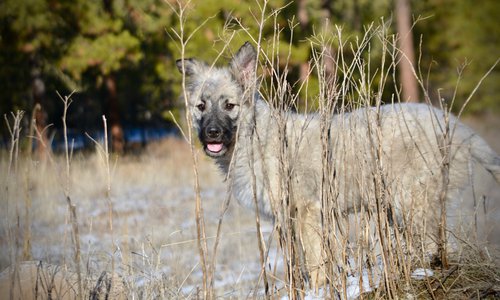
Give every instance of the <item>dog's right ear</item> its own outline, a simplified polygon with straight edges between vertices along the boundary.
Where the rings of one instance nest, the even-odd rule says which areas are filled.
[[[204,70],[207,66],[207,64],[201,61],[191,58],[188,58],[184,59],[179,59],[176,61],[176,65],[181,75],[184,71],[186,76],[191,76]]]

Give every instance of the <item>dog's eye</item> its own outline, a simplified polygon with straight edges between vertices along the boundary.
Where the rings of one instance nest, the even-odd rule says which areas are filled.
[[[232,110],[235,106],[235,104],[230,103],[226,103],[225,105],[225,109],[229,111],[230,110]]]
[[[203,103],[198,104],[196,107],[199,109],[197,110],[204,111],[205,109],[205,104]]]

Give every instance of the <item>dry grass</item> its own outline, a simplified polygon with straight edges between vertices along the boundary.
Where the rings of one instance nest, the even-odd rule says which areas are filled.
[[[285,274],[284,293],[290,298],[300,298],[305,296],[310,283],[303,271],[302,247],[307,243],[306,237],[297,236],[297,225],[301,222],[293,203],[291,172],[294,168],[293,149],[294,144],[285,138],[287,111],[291,106],[298,111],[310,113],[308,105],[317,106],[321,127],[322,158],[321,209],[322,258],[325,262],[321,270],[329,280],[324,290],[329,296],[347,298],[353,274],[363,274],[368,267],[371,287],[380,286],[374,294],[375,298],[397,299],[405,288],[416,292],[411,274],[416,267],[430,267],[429,253],[436,252],[428,244],[425,219],[408,215],[403,232],[398,231],[391,224],[394,217],[390,199],[398,199],[397,194],[406,195],[401,186],[390,187],[385,180],[392,167],[383,159],[382,132],[378,120],[378,109],[382,103],[400,103],[400,88],[396,78],[396,67],[403,58],[396,45],[398,37],[390,34],[386,23],[368,26],[363,37],[350,40],[342,37],[342,29],[324,30],[309,38],[313,55],[308,67],[318,75],[320,95],[315,99],[302,100],[298,97],[299,91],[308,89],[308,82],[287,82],[288,56],[283,54],[292,49],[277,42],[282,31],[275,27],[274,38],[262,41],[262,31],[266,22],[273,22],[279,11],[266,11],[268,1],[264,1],[260,12],[255,14],[255,22],[252,26],[259,29],[259,34],[252,36],[247,30],[249,24],[240,24],[240,34],[244,34],[255,45],[259,54],[259,69],[265,70],[261,93],[271,106],[278,109],[271,112],[278,128],[278,148],[272,154],[279,158],[278,170],[271,170],[279,173],[279,187],[269,193],[273,203],[275,221],[274,226],[281,255],[286,263],[280,268],[262,268],[260,285],[268,297],[275,297],[274,290],[278,270]],[[333,112],[338,110],[342,114],[356,108],[369,106],[376,107],[366,140],[358,143],[336,132],[336,137],[340,137],[343,149],[354,149],[368,145],[371,161],[365,162],[359,161],[355,168],[372,174],[370,180],[360,176],[350,189],[359,190],[368,203],[368,209],[357,210],[355,220],[350,220],[341,214],[341,202],[349,199],[338,199],[338,182],[331,167],[338,163],[344,171],[352,167],[332,160],[332,152],[336,155],[343,152],[334,152],[329,130]],[[443,130],[435,134],[444,137],[432,161],[437,164],[436,184],[441,186],[438,204],[433,206],[439,218],[435,224],[440,233],[434,236],[441,265],[445,270],[463,259],[464,252],[457,253],[448,247],[447,216],[447,203],[449,175],[452,158],[452,138],[455,128],[449,125],[449,114],[455,98],[440,102],[445,113]],[[173,37],[178,40],[180,52],[183,59],[185,46],[193,32],[187,34],[182,26],[187,7],[181,4],[173,9],[178,13],[181,25],[173,30]],[[431,103],[420,69],[415,69],[414,74],[422,90],[424,102]],[[259,249],[262,266],[266,266],[268,241],[259,238]],[[206,246],[200,245],[200,255],[209,266],[212,261],[210,257],[217,249],[211,253]],[[209,282],[213,281],[214,269],[206,268],[204,274],[204,288],[211,289]],[[396,91],[390,99],[382,99],[387,84],[393,84]],[[220,34],[225,50],[231,43],[234,34]],[[254,212],[256,227],[259,233],[260,220],[258,209]],[[250,80],[246,92],[250,95],[254,95],[255,89]],[[492,264],[490,257],[484,257],[484,263]],[[204,292],[206,297],[214,296],[210,290]],[[437,297],[432,289],[428,292],[433,299]],[[346,154],[344,163],[353,163]],[[255,190],[255,175],[250,185]],[[425,199],[426,203],[434,203],[435,199]],[[344,232],[350,232],[354,237],[354,241]],[[261,82],[261,77],[257,75],[254,82]],[[210,67],[215,67],[220,54]],[[327,65],[333,66],[334,70],[326,70]],[[188,123],[192,123],[191,116],[187,114]],[[186,91],[185,77],[182,88]],[[291,21],[289,25],[293,31],[294,25]],[[230,170],[227,181],[231,182]],[[449,289],[443,293],[450,296]],[[254,172],[250,163],[250,174]],[[184,97],[187,107],[187,93]],[[198,219],[203,211],[198,211]],[[251,152],[249,156],[258,155]],[[374,63],[378,66],[372,69]]]
[[[194,215],[193,175],[189,165],[189,147],[180,139],[169,139],[163,142],[149,145],[147,151],[140,156],[118,158],[113,162],[111,198],[113,203],[114,244],[110,238],[108,207],[106,201],[106,176],[98,155],[74,154],[72,166],[72,194],[79,215],[85,298],[93,292],[103,272],[111,273],[111,257],[114,256],[119,285],[126,297],[153,298],[192,298],[201,295],[201,273],[197,251]],[[30,176],[24,172],[29,162],[20,157],[17,175],[2,178],[2,189],[9,191],[2,194],[1,228],[0,269],[16,265],[16,255],[21,276],[17,280],[32,291],[34,287],[26,282],[36,282],[38,261],[42,261],[43,270],[37,275],[49,282],[55,277],[55,290],[69,295],[75,289],[61,283],[75,284],[73,254],[70,238],[71,228],[66,204],[55,163],[63,164],[64,158],[55,155],[54,162],[32,162]],[[253,293],[260,269],[254,216],[232,202],[226,214],[217,259],[216,294],[224,297],[245,298]],[[454,296],[459,299],[498,293],[499,270],[472,251],[460,262],[452,262],[452,275],[438,272],[427,281],[413,281],[408,287],[401,286],[402,297],[415,295],[419,298],[433,299],[429,290],[433,291],[435,299]],[[225,184],[212,162],[200,155],[199,171],[208,237],[212,243],[221,206],[226,194]],[[31,213],[32,232],[31,239],[31,253],[36,262],[29,264],[21,263],[22,247],[14,248],[23,244],[24,198],[28,192],[32,200]],[[0,276],[2,295],[8,295],[13,274],[5,270]],[[283,286],[283,274],[270,272],[279,289]],[[2,151],[1,168],[6,169],[8,154]],[[39,287],[38,295],[44,295],[49,283]],[[281,253],[272,247],[270,255],[280,257]],[[271,224],[264,224],[267,233],[272,228]],[[384,293],[380,292],[375,298],[383,297]]]
[[[118,293],[128,298],[215,298],[280,297],[299,298],[305,296],[308,284],[300,265],[300,246],[294,236],[294,210],[287,205],[289,179],[286,175],[294,163],[287,159],[285,148],[277,152],[283,157],[279,170],[282,177],[279,199],[282,204],[275,213],[278,221],[274,224],[264,223],[257,214],[232,203],[223,177],[197,146],[191,129],[185,131],[184,140],[172,139],[150,145],[141,156],[116,157],[107,153],[105,145],[97,145],[93,154],[52,155],[42,162],[17,150],[17,126],[13,126],[13,150],[0,152],[0,170],[8,175],[1,178],[0,247],[0,269],[11,267],[0,275],[0,294],[7,295],[21,285],[31,293],[35,287],[23,283],[26,278],[37,278],[39,263],[22,263],[26,260],[43,261],[44,272],[56,282],[70,290],[69,297],[90,298],[99,290],[102,298],[108,293],[97,288],[103,282],[119,289]],[[322,213],[325,228],[337,230],[350,227],[357,245],[352,247],[348,236],[335,236],[325,231],[322,251],[327,260],[325,273],[331,278],[324,292],[333,298],[339,296],[344,298],[353,273],[364,273],[366,265],[374,267],[370,283],[380,281],[379,288],[365,296],[370,299],[427,298],[431,299],[496,297],[500,294],[500,271],[490,258],[493,254],[479,251],[478,247],[465,245],[459,253],[442,253],[449,261],[450,269],[435,269],[434,275],[418,282],[410,277],[411,271],[417,266],[431,267],[419,232],[397,233],[388,222],[390,211],[380,206],[384,188],[381,160],[374,159],[373,189],[364,190],[377,210],[359,212],[355,219],[342,217],[335,204],[336,183],[330,168],[329,142],[326,130],[333,110],[347,111],[353,108],[380,104],[384,85],[393,77],[398,54],[394,39],[388,35],[384,23],[380,27],[368,29],[365,37],[349,44],[342,39],[341,30],[311,37],[310,42],[316,53],[310,68],[320,76],[320,96],[315,100],[321,116],[323,152]],[[294,103],[300,111],[306,110],[312,102],[301,103],[286,81],[286,73],[271,72],[262,91],[273,105],[282,108]],[[372,39],[381,44],[382,68],[378,70],[379,82],[374,82],[370,67]],[[272,41],[261,54],[263,69],[277,72],[275,58],[280,50]],[[181,26],[171,33],[179,42],[182,55],[190,37]],[[262,31],[264,22],[272,22],[275,12],[269,13],[264,2],[263,9],[255,24]],[[336,62],[336,72],[344,75],[340,79],[330,76],[323,67],[326,59]],[[188,8],[180,4],[172,7],[182,21]],[[374,157],[381,157],[380,145],[373,141],[370,148]],[[250,37],[261,51],[263,46],[261,37]],[[225,48],[229,47],[234,34],[226,34]],[[284,118],[284,111],[276,110],[276,118]],[[372,137],[376,141],[378,130],[373,127]],[[307,89],[307,83],[296,83],[300,88]],[[348,52],[353,58],[347,61],[343,55]],[[331,52],[335,41],[338,47],[336,53]],[[41,290],[46,297],[51,288]],[[71,207],[75,207],[75,215],[70,215]],[[247,34],[242,24],[240,34]],[[192,122],[187,114],[187,125]]]
[[[83,295],[89,296],[102,271],[110,273],[114,270],[124,281],[125,295],[143,298],[166,297],[189,297],[199,292],[200,274],[199,261],[196,249],[196,229],[194,219],[194,196],[192,185],[194,178],[188,163],[190,155],[189,148],[184,141],[174,138],[150,145],[144,154],[137,156],[111,159],[111,190],[113,235],[110,228],[110,217],[108,213],[106,171],[98,154],[74,154],[71,165],[71,196],[77,209],[81,247],[81,262],[84,281],[89,283],[84,287]],[[26,161],[22,156],[19,161],[18,172],[2,179],[2,199],[1,223],[0,270],[22,262],[22,246],[25,236],[22,230],[25,222],[31,222],[32,233],[30,242],[32,258],[38,261],[71,270],[69,274],[75,274],[75,269],[68,210],[61,184],[60,167],[65,164],[64,158],[56,155],[53,160],[44,162]],[[218,261],[217,288],[221,294],[228,293],[244,296],[250,289],[254,275],[259,270],[253,217],[242,214],[238,206],[232,204],[225,219],[231,224],[223,229]],[[201,196],[204,203],[208,243],[212,245],[221,204],[226,193],[220,174],[210,162],[200,155],[199,175],[202,179]],[[30,220],[25,219],[23,198],[27,195],[32,199]],[[1,168],[6,171],[8,162],[8,153],[2,152]],[[3,273],[2,280],[10,279],[12,274]],[[27,174],[28,163],[31,171]],[[2,290],[2,294],[7,295],[6,290]]]

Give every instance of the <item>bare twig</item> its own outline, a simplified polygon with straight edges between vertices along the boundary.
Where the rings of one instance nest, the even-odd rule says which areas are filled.
[[[9,132],[10,138],[9,161],[8,167],[7,174],[11,174],[12,172],[17,173],[18,167],[19,143],[20,135],[22,128],[20,123],[24,115],[24,111],[17,111],[15,115],[12,111],[11,113],[12,121],[12,126],[10,123],[7,115],[3,115]]]
[[[187,137],[191,150],[192,164],[195,177],[194,181],[195,197],[195,211],[199,254],[203,276],[203,292],[205,300],[214,298],[214,291],[209,288],[209,282],[211,281],[209,271],[207,268],[207,248],[203,208],[201,200],[198,170],[198,160],[194,146],[192,127],[192,118],[189,109],[188,101],[189,101],[186,85],[185,67],[184,62],[186,51],[186,46],[195,33],[205,24],[203,23],[190,34],[188,36],[185,29],[186,15],[188,11],[189,1],[183,4],[181,1],[177,1],[177,7],[167,1],[165,1],[172,9],[179,19],[179,26],[178,30],[172,28],[171,30],[174,34],[175,40],[177,40],[181,58],[183,74],[182,79],[182,85],[183,97],[185,102],[186,112],[185,116],[187,123]]]
[[[70,151],[72,151],[69,146],[67,131],[67,125],[66,123],[68,110],[73,101],[71,97],[75,92],[74,90],[70,95],[62,97],[57,91],[57,93],[64,105],[63,115],[62,118],[64,135],[65,153],[65,177],[64,192],[70,215],[70,219],[72,226],[72,233],[74,249],[74,260],[77,276],[78,298],[83,300],[83,293],[81,265],[81,255],[80,238],[78,221],[76,209],[76,205],[74,205],[70,196],[71,186],[71,162]]]

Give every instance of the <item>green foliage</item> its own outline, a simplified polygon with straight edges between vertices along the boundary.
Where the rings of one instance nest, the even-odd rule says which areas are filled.
[[[460,1],[453,1],[451,17],[450,35],[457,37],[452,45],[453,49],[453,55],[459,63],[468,64],[464,72],[464,79],[460,85],[459,95],[460,99],[465,99],[473,89],[483,75],[500,57],[500,27],[498,21],[498,16],[500,16],[500,6],[497,0],[483,0],[480,4],[464,0]],[[472,102],[471,109],[475,111],[481,111],[489,107],[500,111],[500,101],[497,99],[500,94],[500,66],[497,66],[492,73],[488,76],[475,97],[478,100]]]
[[[123,68],[123,64],[130,63],[138,63],[144,54],[140,51],[140,42],[137,38],[132,36],[128,31],[123,31],[117,34],[111,33],[97,36],[94,40],[83,37],[76,37],[68,50],[68,54],[62,60],[60,65],[62,69],[71,74],[74,79],[80,80],[83,73],[88,69],[94,67],[98,68],[100,74],[105,75],[115,72]]]
[[[500,12],[498,1],[492,0],[485,0],[478,3],[466,0],[430,0],[422,2],[415,1],[415,9],[421,16],[427,18],[416,24],[416,38],[422,36],[423,45],[422,52],[422,70],[425,75],[430,67],[429,89],[436,99],[438,88],[442,97],[450,101],[454,96],[456,90],[455,108],[459,108],[469,96],[479,82],[481,78],[494,64],[500,57],[500,28],[498,24],[498,16]],[[500,112],[500,101],[498,101],[500,74],[500,69],[498,65],[482,84],[474,96],[468,108],[468,112],[483,112],[489,110]]]
[[[29,0],[25,1],[13,1],[7,0],[2,4],[1,11],[1,18],[5,21],[10,21],[10,29],[18,35],[17,39],[20,43],[21,49],[27,52],[44,47],[48,47],[53,40],[52,32],[55,30],[56,23],[53,17],[55,17],[51,12],[47,3],[44,1]]]

